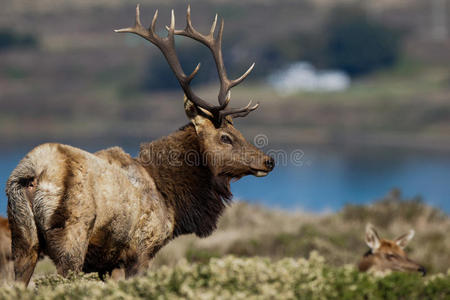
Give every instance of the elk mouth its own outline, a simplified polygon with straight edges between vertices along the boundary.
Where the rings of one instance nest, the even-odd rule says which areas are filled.
[[[256,169],[252,168],[251,170],[251,174],[257,177],[264,177],[268,175],[269,171],[260,169]]]

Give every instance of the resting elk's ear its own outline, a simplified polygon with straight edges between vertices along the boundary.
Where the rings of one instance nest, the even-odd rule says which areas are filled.
[[[208,130],[215,129],[214,125],[208,117],[212,117],[211,113],[197,106],[184,95],[184,104],[185,112],[188,118],[193,124],[198,135],[203,134]]]
[[[375,228],[372,224],[368,223],[366,226],[365,241],[368,246],[374,251],[378,249],[380,246],[381,245],[379,236]]]
[[[395,239],[395,242],[399,247],[404,248],[405,248],[410,241],[414,236],[415,235],[415,231],[411,229],[409,232],[404,234],[400,236]]]

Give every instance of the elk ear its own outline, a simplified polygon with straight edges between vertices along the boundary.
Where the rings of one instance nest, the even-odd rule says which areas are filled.
[[[229,115],[225,117],[225,120],[228,121],[229,124],[233,125],[233,120],[231,116]]]
[[[368,223],[366,226],[365,241],[368,246],[373,250],[377,250],[380,246],[381,245],[379,236],[375,228],[372,224]]]
[[[404,248],[405,248],[410,241],[414,236],[415,235],[415,231],[411,229],[409,232],[400,236],[395,239],[395,242],[399,247]]]
[[[184,104],[185,112],[187,116],[193,124],[196,130],[197,134],[201,135],[200,134],[205,132],[205,130],[211,129],[210,130],[215,128],[213,123],[212,122],[207,116],[211,116],[211,113],[197,106],[185,96],[184,97]]]

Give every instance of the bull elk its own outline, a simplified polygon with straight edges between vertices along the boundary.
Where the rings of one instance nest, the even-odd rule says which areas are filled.
[[[424,277],[426,273],[426,269],[418,263],[408,258],[404,250],[406,246],[413,237],[415,232],[411,229],[409,232],[398,237],[394,240],[388,240],[380,238],[376,230],[373,225],[367,224],[366,228],[365,239],[366,244],[369,246],[370,250],[365,253],[358,266],[360,271],[366,271],[384,273],[389,270],[394,271],[407,271],[420,272]]]
[[[224,25],[223,20],[215,37],[216,18],[208,35],[201,34],[192,26],[189,6],[187,12],[187,26],[182,30],[175,30],[175,19],[173,9],[167,37],[160,37],[155,33],[156,11],[150,28],[146,29],[140,24],[139,4],[136,9],[135,26],[114,31],[133,33],[153,43],[161,50],[184,92],[184,108],[190,122],[168,136],[152,142],[142,144],[137,158],[133,158],[117,146],[91,154],[80,149],[61,144],[44,144],[35,148],[24,157],[8,179],[6,191],[8,198],[8,216],[12,233],[12,252],[16,279],[28,284],[40,253],[47,254],[54,262],[58,272],[64,276],[70,271],[97,272],[101,275],[115,271],[127,277],[143,272],[156,252],[169,241],[180,235],[193,233],[200,237],[207,237],[216,227],[218,218],[231,200],[230,181],[246,175],[265,176],[274,168],[274,160],[249,143],[233,125],[233,118],[244,117],[259,106],[250,104],[242,108],[230,108],[230,89],[243,81],[252,70],[253,64],[240,78],[229,80],[222,57],[221,43]],[[195,40],[208,47],[214,57],[220,80],[217,107],[202,99],[191,90],[190,83],[199,70],[199,64],[189,76],[185,74],[177,57],[174,40],[175,35],[185,36]]]

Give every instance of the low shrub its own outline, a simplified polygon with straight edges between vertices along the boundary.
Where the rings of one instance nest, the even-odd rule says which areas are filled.
[[[450,272],[423,278],[416,274],[392,273],[384,277],[378,277],[356,271],[353,266],[333,267],[326,264],[324,258],[312,251],[309,259],[298,259],[286,258],[276,261],[266,258],[257,257],[251,258],[238,258],[231,256],[215,258],[204,264],[189,263],[185,260],[172,267],[162,267],[156,271],[150,271],[146,275],[119,282],[108,280],[104,283],[91,275],[82,276],[74,274],[65,279],[55,275],[47,276],[36,281],[35,290],[16,286],[0,288],[0,299],[138,299],[142,298],[175,299],[179,298],[196,299],[315,299],[447,299],[450,294]]]

